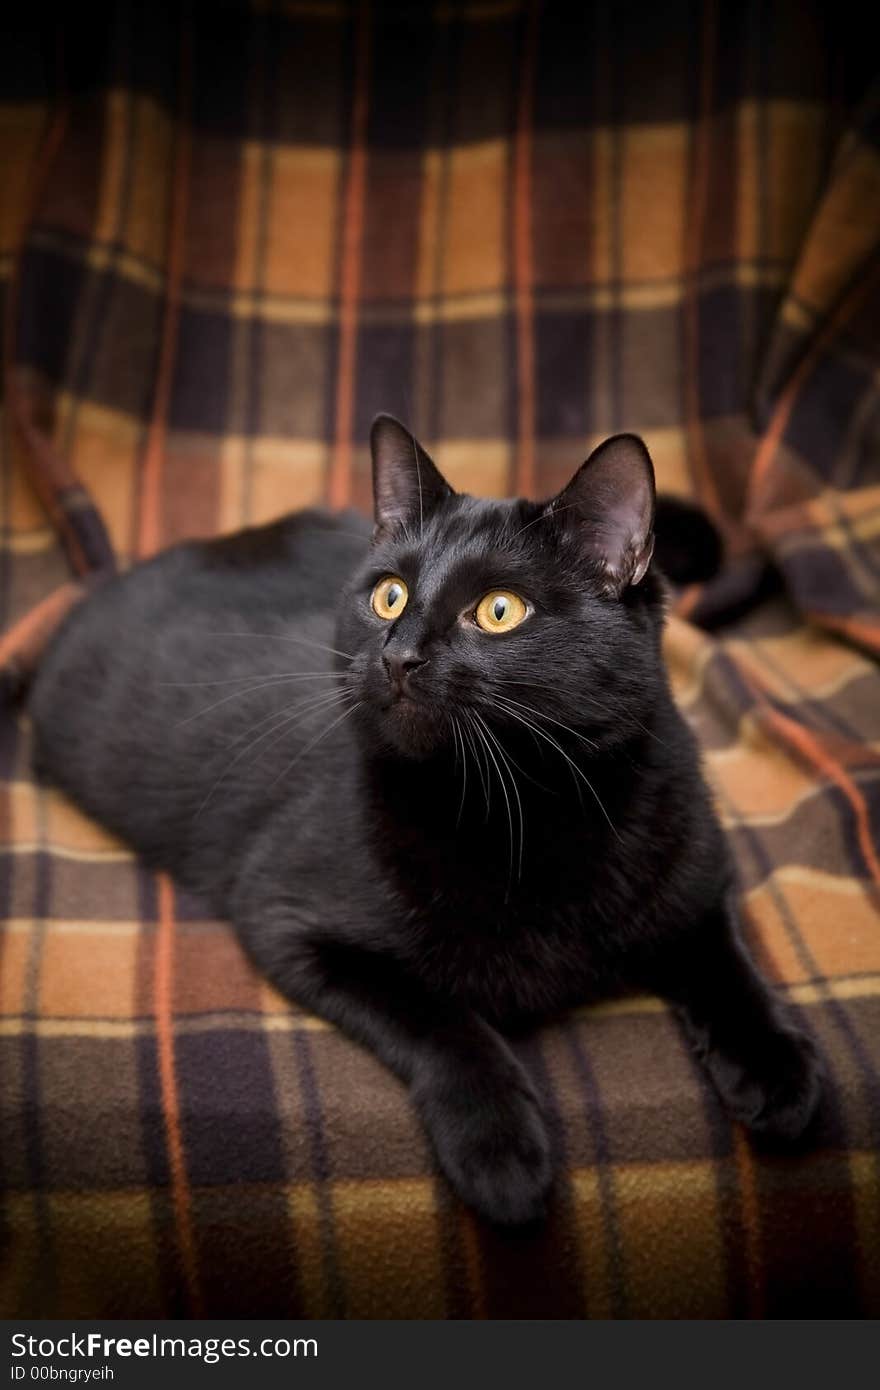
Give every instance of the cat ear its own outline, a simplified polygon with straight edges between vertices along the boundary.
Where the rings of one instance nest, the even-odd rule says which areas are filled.
[[[631,434],[621,434],[609,438],[593,452],[552,505],[554,513],[568,509],[567,523],[575,525],[580,543],[600,565],[606,577],[608,591],[619,596],[628,586],[637,584],[644,576],[650,562],[654,545],[655,480],[653,466],[646,446],[639,437]]]
[[[372,423],[370,438],[373,473],[375,519],[378,527],[392,527],[396,524],[418,524],[442,500],[453,495],[453,491],[422,447],[408,430],[390,414],[378,414]]]

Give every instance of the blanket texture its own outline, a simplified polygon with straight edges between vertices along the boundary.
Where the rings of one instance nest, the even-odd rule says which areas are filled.
[[[0,44],[0,264],[5,356],[0,530],[0,630],[8,629],[72,576],[131,561],[181,537],[227,531],[317,501],[369,508],[368,422],[380,408],[408,420],[458,488],[549,495],[607,432],[642,432],[664,490],[699,500],[724,530],[728,561],[716,582],[680,595],[667,628],[667,660],[738,861],[748,937],[763,966],[825,1052],[831,1081],[814,1150],[799,1157],[760,1154],[726,1118],[661,1002],[646,996],[582,1011],[541,1032],[521,1050],[553,1112],[566,1161],[546,1227],[499,1234],[462,1209],[436,1173],[403,1089],[367,1054],[274,994],[249,968],[230,931],[30,776],[27,717],[5,711],[0,722],[0,1307],[6,1316],[607,1317],[855,1316],[880,1313],[880,109],[875,53],[843,3],[554,3],[331,4],[89,5],[56,31],[36,28],[41,6],[17,7]]]

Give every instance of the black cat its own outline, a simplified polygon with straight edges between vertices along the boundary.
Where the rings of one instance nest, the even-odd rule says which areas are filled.
[[[733,1116],[764,1135],[790,1140],[805,1131],[818,1102],[821,1072],[814,1049],[758,974],[740,939],[728,852],[700,773],[694,740],[671,700],[660,652],[664,587],[652,564],[655,500],[652,464],[640,439],[622,434],[604,443],[551,502],[482,500],[455,494],[404,426],[381,415],[372,430],[376,525],[312,510],[216,541],[181,544],[102,587],[68,617],[38,673],[31,703],[37,768],[94,816],[231,918],[252,960],[281,991],[369,1048],[407,1084],[444,1172],[462,1197],[495,1222],[520,1222],[541,1214],[554,1171],[541,1100],[503,1034],[609,992],[650,989],[673,1003],[689,1039]]]

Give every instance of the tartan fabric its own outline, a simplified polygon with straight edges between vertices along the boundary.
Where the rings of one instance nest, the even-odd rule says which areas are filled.
[[[551,492],[603,434],[625,427],[645,434],[663,490],[699,499],[725,531],[729,562],[716,582],[682,594],[665,643],[676,694],[695,727],[740,871],[748,933],[757,955],[824,1049],[832,1081],[816,1149],[802,1158],[760,1155],[724,1117],[661,1002],[645,997],[580,1011],[522,1046],[557,1123],[566,1163],[546,1228],[515,1236],[481,1226],[437,1179],[403,1089],[368,1055],[276,996],[248,967],[230,931],[29,775],[27,717],[0,722],[0,1164],[4,1192],[0,1307],[7,1316],[607,1317],[854,1316],[880,1312],[880,283],[880,130],[875,58],[844,5],[750,3],[349,5],[286,3],[91,7],[56,35],[17,15],[0,46],[0,278],[5,318],[4,454],[0,495],[0,630],[21,618],[71,575],[109,563],[108,534],[122,566],[179,537],[225,531],[314,501],[369,506],[368,420],[383,408],[411,422],[455,485],[490,494]]]

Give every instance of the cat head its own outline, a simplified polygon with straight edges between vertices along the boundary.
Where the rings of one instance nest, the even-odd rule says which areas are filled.
[[[348,675],[361,706],[359,720],[377,747],[419,759],[452,745],[481,719],[490,729],[537,737],[535,729],[557,736],[563,726],[605,746],[628,736],[640,722],[662,679],[660,660],[661,588],[651,569],[655,492],[653,468],[645,444],[633,435],[616,435],[596,449],[560,493],[545,502],[481,499],[454,492],[418,441],[394,417],[379,415],[371,431],[376,526],[367,558],[343,596],[338,629],[340,648],[354,656]]]

